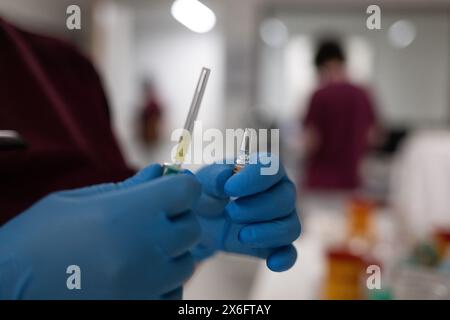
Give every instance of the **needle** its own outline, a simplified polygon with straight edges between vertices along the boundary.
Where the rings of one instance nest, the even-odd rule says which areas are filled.
[[[198,115],[199,110],[204,94],[209,77],[210,73],[210,69],[203,67],[200,76],[194,95],[186,121],[184,126],[184,130],[179,140],[176,154],[175,159],[175,166],[181,167],[189,147],[190,143],[190,138],[192,137],[194,125]]]
[[[190,145],[191,139],[193,132],[195,122],[197,118],[209,78],[211,71],[210,69],[203,67],[199,78],[187,117],[185,123],[183,132],[179,140],[175,156],[175,161],[173,164],[167,163],[164,164],[164,175],[169,174],[176,173],[180,170],[183,163],[184,163],[185,157]]]

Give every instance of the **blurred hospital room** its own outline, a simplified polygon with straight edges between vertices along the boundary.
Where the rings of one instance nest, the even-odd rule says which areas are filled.
[[[279,155],[291,180],[296,184],[298,213],[302,224],[302,234],[295,243],[299,259],[291,270],[282,273],[270,272],[263,260],[223,253],[199,265],[184,289],[184,299],[450,299],[450,1],[444,0],[202,0],[197,12],[181,0],[0,0],[0,17],[24,29],[64,39],[74,44],[93,61],[105,89],[114,133],[128,165],[139,170],[150,163],[167,163],[174,145],[171,132],[183,126],[201,67],[211,68],[209,82],[198,117],[203,129],[279,129],[279,139],[273,139],[266,149]],[[81,7],[81,29],[71,30],[66,27],[67,9],[71,4]],[[194,164],[185,166],[194,171],[203,165]]]

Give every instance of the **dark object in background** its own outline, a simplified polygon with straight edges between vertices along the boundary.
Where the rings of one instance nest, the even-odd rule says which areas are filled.
[[[410,130],[406,128],[393,128],[389,129],[385,129],[383,133],[383,142],[379,145],[374,147],[373,149],[377,154],[390,156],[396,153],[405,139],[408,135]]]
[[[25,141],[17,132],[9,130],[0,130],[0,151],[16,150],[25,149],[26,147],[26,143]]]
[[[159,106],[153,101],[149,101],[146,106],[141,115],[142,126],[141,129],[142,130],[141,135],[142,141],[147,145],[152,145],[156,143],[160,140],[160,126],[162,115]]]
[[[147,146],[151,146],[157,143],[160,139],[160,130],[163,111],[162,113],[163,108],[161,105],[155,85],[150,81],[148,80],[144,82],[145,102],[140,114],[140,126],[138,126],[140,129],[140,137],[142,142]]]

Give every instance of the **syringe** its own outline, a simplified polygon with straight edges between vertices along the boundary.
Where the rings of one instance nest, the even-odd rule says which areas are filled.
[[[191,139],[193,133],[194,125],[198,115],[199,110],[210,74],[211,70],[207,68],[203,67],[197,85],[191,105],[185,123],[183,132],[179,140],[175,156],[175,163],[164,163],[164,175],[178,173],[181,169],[182,164],[184,163],[185,157],[190,145]]]

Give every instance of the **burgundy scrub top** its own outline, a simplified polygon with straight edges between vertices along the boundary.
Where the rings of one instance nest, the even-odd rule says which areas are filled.
[[[313,127],[317,132],[319,137],[319,144],[318,148],[308,161],[306,172],[306,184],[310,189],[323,190],[350,190],[358,188],[361,182],[359,168],[361,161],[367,149],[369,130],[375,123],[375,115],[373,103],[367,91],[362,88],[346,82],[328,84],[318,89],[312,97],[311,102],[304,121],[304,125]]]
[[[80,187],[98,183],[122,180],[134,172],[128,168],[120,151],[111,128],[107,101],[98,75],[90,62],[72,46],[62,41],[24,31],[0,18],[0,130],[15,130],[25,139],[28,146],[25,150],[9,151],[0,151],[0,225],[19,213],[47,194],[54,191]]]

